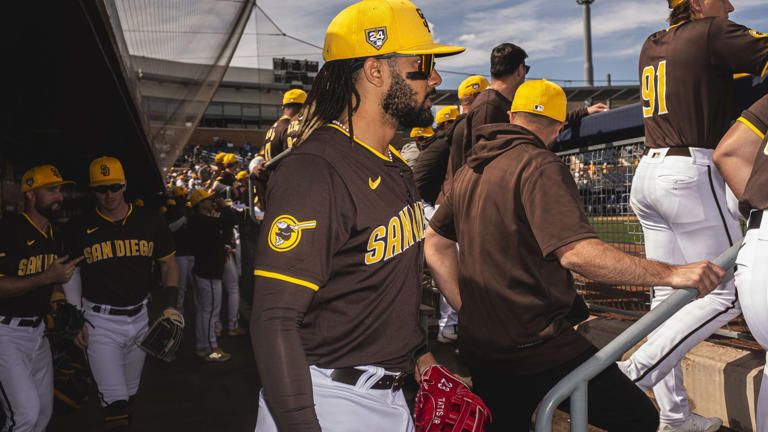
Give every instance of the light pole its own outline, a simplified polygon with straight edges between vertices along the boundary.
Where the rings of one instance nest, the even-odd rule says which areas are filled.
[[[583,5],[584,44],[585,63],[584,67],[586,86],[594,86],[592,57],[591,34],[591,27],[590,6],[595,0],[576,0],[577,4]]]

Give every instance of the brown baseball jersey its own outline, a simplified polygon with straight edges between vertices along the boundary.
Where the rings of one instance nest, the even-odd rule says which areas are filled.
[[[280,154],[285,148],[285,134],[291,120],[289,116],[281,116],[270,128],[267,132],[265,139],[264,152],[265,161],[269,161],[274,157]]]
[[[17,277],[21,278],[39,274],[45,271],[57,257],[60,249],[59,234],[51,223],[45,231],[40,230],[24,212],[17,214],[9,214],[0,221],[0,277]],[[0,316],[9,317],[37,317],[49,312],[49,299],[52,292],[53,285],[47,285],[31,290],[20,296],[0,299]]]
[[[585,351],[591,344],[574,330],[568,316],[578,298],[571,273],[560,264],[553,252],[559,248],[575,241],[597,237],[584,212],[577,188],[567,167],[536,135],[521,126],[509,124],[495,124],[480,127],[476,132],[477,141],[465,166],[460,169],[445,190],[441,205],[428,224],[439,234],[459,243],[459,286],[462,302],[459,314],[459,343],[463,353],[481,358],[513,361],[519,373],[534,373],[567,361]]]
[[[419,322],[418,310],[421,298],[421,279],[425,219],[411,170],[391,145],[387,154],[381,154],[359,141],[352,142],[344,130],[333,124],[319,129],[279,164],[268,185],[267,196],[269,206],[264,217],[256,252],[256,287],[262,277],[276,279],[316,292],[298,330],[309,364],[327,368],[375,365],[394,371],[409,371],[413,369],[413,353],[426,340]]]
[[[763,210],[768,209],[768,139],[766,139],[766,131],[768,131],[768,95],[765,95],[742,113],[738,120],[747,126],[762,139],[762,143],[756,155],[753,167],[740,202],[740,210],[745,217],[749,216],[749,211],[753,209]]]
[[[679,147],[696,147],[714,149],[719,141],[730,126],[732,105],[732,82],[734,73],[764,74],[768,65],[768,37],[724,18],[703,18],[688,22],[655,33],[647,39],[640,54],[639,65],[645,132],[645,145],[652,148]]]
[[[285,144],[284,148],[292,148],[296,141],[301,124],[301,118],[297,116],[292,119],[289,124],[285,134],[284,133],[285,140]]]
[[[95,209],[70,221],[65,228],[67,232],[65,245],[71,257],[85,256],[80,266],[83,297],[94,303],[120,307],[133,306],[143,301],[154,283],[152,272],[153,261],[168,258],[175,253],[173,238],[170,230],[159,212],[143,207],[137,207],[129,204],[129,211],[122,220],[112,221]]]

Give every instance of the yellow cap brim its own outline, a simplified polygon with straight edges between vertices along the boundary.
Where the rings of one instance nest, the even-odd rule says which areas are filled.
[[[432,54],[438,57],[443,57],[458,54],[466,50],[466,48],[441,44],[431,43],[397,50],[396,52],[400,54],[415,55],[428,54]]]
[[[105,180],[97,181],[89,183],[89,187],[100,186],[104,185],[117,184],[123,184],[125,183],[125,179],[107,179]]]
[[[45,184],[37,185],[31,188],[22,188],[22,192],[24,192],[36,189],[42,188],[51,187],[67,184],[75,184],[75,182],[73,181],[67,181],[61,180],[63,181],[58,181],[46,183]]]

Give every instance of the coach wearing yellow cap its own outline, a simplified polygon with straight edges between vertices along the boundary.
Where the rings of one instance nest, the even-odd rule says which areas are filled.
[[[712,277],[702,289],[712,289],[725,272],[708,262],[698,262],[693,271],[627,255],[601,241],[591,226],[570,171],[550,149],[566,118],[566,95],[559,86],[543,79],[520,84],[510,106],[510,124],[489,124],[475,130],[479,137],[464,167],[457,171],[429,225],[425,247],[426,259],[442,293],[461,315],[459,346],[469,365],[475,391],[493,412],[493,431],[530,431],[531,416],[544,395],[563,377],[597,352],[597,348],[572,328],[574,324],[588,317],[586,306],[574,287],[571,269],[593,280],[616,284],[665,284],[683,288],[686,283],[699,286],[691,277]],[[589,423],[607,430],[653,432],[658,427],[659,415],[648,397],[613,364],[589,383]],[[458,266],[455,242],[461,245]],[[460,297],[458,281],[462,282]]]
[[[127,184],[124,170],[120,160],[107,156],[94,159],[89,166],[90,187],[96,202],[94,209],[72,219],[66,227],[68,232],[66,248],[71,256],[84,256],[76,277],[63,287],[68,293],[81,292],[81,298],[68,300],[82,307],[88,323],[74,343],[86,350],[91,370],[100,395],[106,430],[113,430],[130,427],[131,417],[145,359],[145,353],[136,343],[148,330],[148,314],[146,306],[150,288],[154,284],[153,269],[156,263],[160,268],[162,284],[168,292],[171,304],[175,304],[178,281],[178,269],[174,258],[175,248],[171,232],[158,211],[128,203],[124,196]]]
[[[449,129],[453,124],[459,114],[459,109],[455,106],[446,106],[441,109],[436,115],[435,122],[437,126],[438,131],[443,130]]]
[[[6,214],[0,221],[0,319],[0,379],[3,397],[0,403],[6,417],[6,425],[15,430],[36,431],[45,430],[52,413],[54,404],[53,367],[50,345],[45,335],[46,326],[40,323],[51,308],[49,301],[53,295],[62,297],[60,285],[70,279],[80,259],[67,261],[67,256],[61,256],[61,234],[54,221],[58,218],[63,200],[61,185],[67,183],[53,165],[38,165],[23,174],[21,186],[25,203],[24,212]]]
[[[418,323],[419,285],[423,255],[423,212],[411,170],[395,149],[389,145],[398,129],[426,128],[434,122],[431,99],[442,79],[435,69],[434,58],[460,53],[464,48],[434,43],[425,12],[406,0],[366,0],[347,7],[332,20],[326,32],[322,65],[301,112],[302,120],[293,149],[274,171],[267,190],[268,203],[257,248],[251,333],[263,385],[256,431],[316,431],[325,430],[414,431],[414,425],[400,387],[406,376],[422,370],[431,360],[431,355],[423,356],[426,336]]]

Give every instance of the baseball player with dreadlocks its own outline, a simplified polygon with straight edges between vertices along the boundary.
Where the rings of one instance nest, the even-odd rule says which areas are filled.
[[[273,174],[267,190],[268,205],[256,251],[256,279],[250,331],[263,385],[256,431],[313,431],[328,430],[411,431],[415,428],[401,389],[406,374],[413,372],[416,358],[429,363],[431,355],[417,357],[416,352],[425,345],[425,335],[419,323],[420,281],[423,262],[424,215],[410,168],[390,144],[398,128],[426,127],[432,124],[431,99],[442,79],[434,69],[434,58],[460,53],[463,48],[434,43],[424,13],[408,0],[366,0],[347,7],[333,19],[326,33],[324,60],[304,107],[298,143]]]
[[[673,264],[678,264],[716,257],[731,245],[741,241],[742,235],[738,220],[731,215],[726,204],[726,185],[712,161],[713,150],[728,128],[732,103],[732,82],[734,73],[764,74],[768,63],[768,37],[728,20],[733,7],[728,0],[669,0],[671,27],[653,34],[646,41],[641,51],[639,65],[646,136],[646,149],[633,178],[630,202],[643,228],[647,258]],[[716,431],[722,423],[719,418],[704,418],[692,413],[684,386],[680,360],[692,348],[740,313],[732,271],[723,283],[710,294],[687,305],[649,336],[648,341],[620,366],[644,391],[652,388],[660,408],[661,431]],[[672,291],[669,286],[654,286],[651,308],[657,307]]]
[[[1,431],[45,431],[53,410],[53,368],[50,345],[44,334],[43,316],[50,310],[49,299],[54,290],[61,291],[60,284],[69,280],[81,258],[67,261],[68,256],[60,257],[60,234],[51,221],[58,217],[62,204],[61,186],[66,183],[53,165],[41,165],[32,168],[23,175],[21,188],[25,201],[25,210],[19,214],[5,216],[0,223],[0,402],[5,414],[5,423]]]

